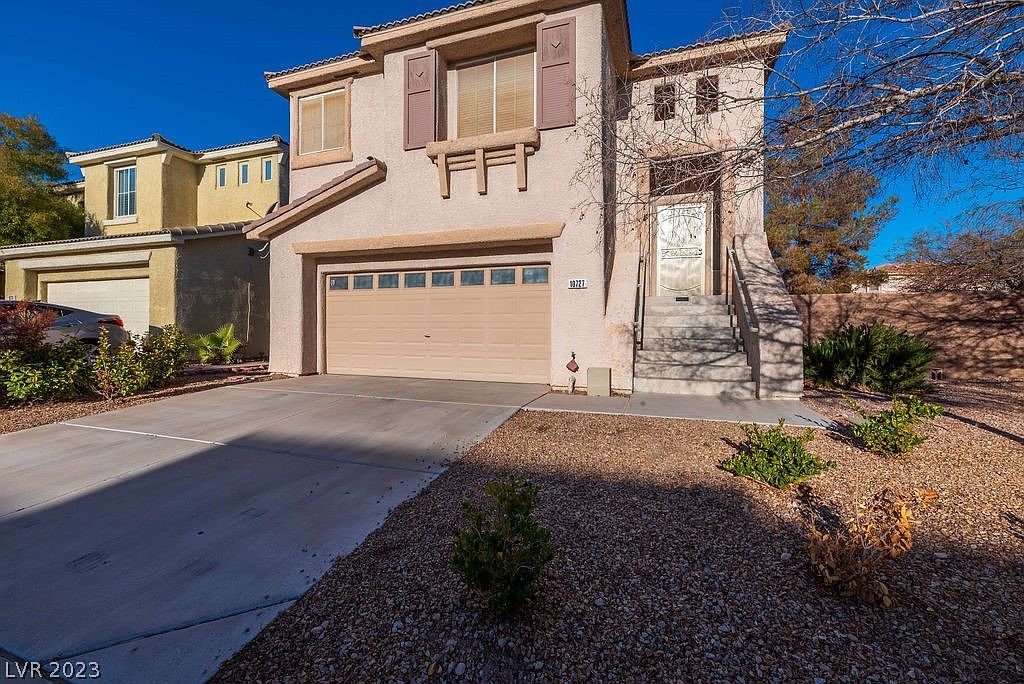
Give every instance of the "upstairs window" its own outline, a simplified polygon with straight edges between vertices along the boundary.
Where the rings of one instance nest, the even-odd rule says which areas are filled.
[[[347,91],[343,88],[319,94],[298,98],[298,120],[299,156],[332,150],[339,150],[345,148],[347,124]]]
[[[217,188],[222,188],[226,187],[226,165],[221,165],[215,168],[215,183]]]
[[[273,180],[273,160],[270,158],[266,158],[262,160],[262,179],[265,183]]]
[[[497,56],[456,67],[457,91],[457,134],[459,138],[531,127],[534,125],[534,83],[535,71],[534,58],[535,52]]]
[[[719,80],[717,75],[699,77],[696,83],[696,114],[703,115],[718,111],[719,107]]]
[[[249,183],[249,166],[248,162],[239,163],[239,184],[244,185]]]
[[[654,87],[654,121],[666,121],[674,119],[676,115],[676,89],[674,84],[667,84]]]
[[[114,214],[116,218],[136,216],[136,166],[129,166],[115,169],[115,181]]]

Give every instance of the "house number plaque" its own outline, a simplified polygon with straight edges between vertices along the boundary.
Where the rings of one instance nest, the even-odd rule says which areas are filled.
[[[569,279],[568,284],[568,289],[587,289],[587,279]]]

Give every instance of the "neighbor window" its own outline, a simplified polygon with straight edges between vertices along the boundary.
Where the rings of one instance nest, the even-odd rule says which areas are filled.
[[[319,94],[298,98],[298,120],[299,154],[301,155],[345,148],[345,139],[347,108],[347,91],[343,88]]]
[[[457,137],[466,137],[530,127],[534,125],[534,52],[499,56],[457,67]]]
[[[719,107],[719,80],[717,75],[700,77],[697,81],[696,86],[696,114],[706,114],[718,111]]]
[[[249,184],[249,166],[248,162],[243,162],[239,164],[239,185]]]
[[[226,187],[227,182],[226,175],[226,165],[221,165],[216,168],[216,188],[222,188]]]
[[[136,215],[136,166],[115,169],[115,217],[128,217]]]
[[[329,290],[348,290],[349,286],[348,276],[334,276],[329,279]]]
[[[373,275],[356,275],[354,278],[354,289],[372,289],[373,285]]]
[[[674,83],[654,87],[654,121],[667,121],[675,118],[676,91]]]
[[[273,180],[273,161],[271,158],[267,158],[262,161],[262,180],[265,182]]]
[[[527,267],[523,269],[523,277],[522,282],[525,284],[543,284],[548,283],[549,271],[547,267]]]

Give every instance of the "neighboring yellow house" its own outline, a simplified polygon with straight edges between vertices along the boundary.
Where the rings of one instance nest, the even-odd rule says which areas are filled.
[[[205,332],[225,322],[234,322],[237,335],[247,340],[247,354],[265,354],[268,346],[268,262],[261,243],[245,239],[244,226],[288,201],[288,145],[279,136],[204,150],[188,150],[156,134],[147,139],[68,155],[69,161],[80,168],[85,180],[67,187],[69,198],[83,203],[88,217],[83,238],[9,246],[0,249],[0,261],[6,262],[5,297],[45,301],[122,316],[127,328],[139,335],[172,323],[189,332]]]

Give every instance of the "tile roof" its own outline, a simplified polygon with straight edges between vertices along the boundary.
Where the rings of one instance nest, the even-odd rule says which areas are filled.
[[[200,154],[260,143],[273,141],[284,143],[283,138],[276,134],[267,138],[196,150],[193,150],[173,142],[159,134],[154,134],[147,138],[98,148],[76,152],[68,152],[68,156],[76,156],[101,152],[124,148],[149,142],[162,142],[189,153],[194,154]]]
[[[734,40],[756,38],[773,34],[779,32],[779,29],[768,29],[768,30],[724,36],[675,47],[669,48],[634,56],[633,61],[639,61],[672,54],[688,50],[712,46],[729,42]]]
[[[288,145],[279,134],[275,134],[270,137],[214,147],[196,150],[192,151],[196,154],[202,154],[229,149],[239,147],[263,143],[274,142],[280,143]]]
[[[266,80],[285,75],[346,60],[361,55],[359,50],[347,53],[284,69],[270,72],[265,72],[264,75]]]
[[[356,38],[360,38],[365,35],[383,30],[405,25],[457,11],[493,2],[495,0],[469,0],[460,3],[422,13],[414,16],[390,21],[385,23],[367,27],[354,27],[353,32]]]
[[[66,239],[7,245],[0,246],[0,252],[9,249],[30,247],[80,243],[125,238],[149,236],[161,234],[169,234],[176,237],[228,233],[240,233],[250,222],[229,222],[224,223],[187,227],[171,227],[158,230],[114,235],[100,235]]]

